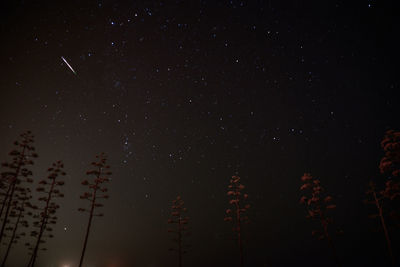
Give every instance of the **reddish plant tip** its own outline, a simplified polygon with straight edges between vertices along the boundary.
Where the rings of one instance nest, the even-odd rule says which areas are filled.
[[[300,188],[301,192],[303,190],[305,195],[301,196],[300,201],[301,204],[305,205],[307,213],[305,217],[319,222],[321,230],[313,230],[311,234],[320,240],[325,239],[329,241],[334,257],[337,262],[337,259],[335,249],[331,238],[331,234],[329,230],[332,227],[327,227],[332,223],[332,219],[327,215],[328,211],[336,208],[336,205],[331,203],[333,199],[330,195],[323,196],[324,190],[321,185],[320,180],[315,178],[309,173],[305,173],[301,178],[303,184]]]
[[[170,251],[174,251],[178,253],[179,265],[181,267],[182,256],[186,253],[184,241],[184,237],[188,235],[188,228],[187,226],[189,222],[189,217],[183,215],[188,211],[184,206],[184,202],[179,194],[172,202],[173,204],[171,207],[171,218],[168,219],[167,223],[171,225],[171,228],[168,229],[168,232],[174,234],[173,241],[177,244],[177,248],[171,248]]]
[[[389,173],[395,177],[399,177],[400,173],[400,166],[399,168],[400,160],[400,133],[393,130],[386,131],[386,133],[381,143],[381,146],[385,154],[381,161],[379,166],[381,173]]]
[[[241,204],[248,199],[248,194],[240,192],[246,189],[244,185],[240,183],[240,176],[233,176],[229,181],[227,195],[229,199],[229,204],[231,204],[233,208],[226,209],[225,213],[230,216],[224,216],[224,221],[233,223],[232,231],[233,230],[237,236],[240,253],[240,265],[243,266],[243,256],[242,227],[242,223],[246,224],[249,223],[248,217],[243,214],[245,212],[250,208],[250,204]]]

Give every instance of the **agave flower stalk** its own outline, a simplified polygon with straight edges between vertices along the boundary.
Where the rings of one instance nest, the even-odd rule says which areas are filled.
[[[30,194],[30,188],[23,188],[19,187],[18,190],[20,194],[17,195],[17,200],[15,203],[14,212],[10,213],[10,216],[17,217],[13,226],[8,228],[12,233],[10,239],[8,243],[7,249],[2,262],[1,267],[4,267],[8,258],[8,256],[12,247],[17,241],[20,237],[25,236],[25,232],[18,232],[19,226],[28,227],[28,222],[25,218],[26,213],[26,209],[30,204],[29,200],[32,198]],[[28,215],[32,215],[29,212]]]
[[[54,230],[48,225],[53,225],[57,223],[56,211],[61,207],[54,201],[58,198],[64,197],[63,193],[60,192],[59,187],[64,185],[66,182],[58,180],[59,176],[65,176],[66,174],[63,170],[64,166],[61,161],[56,161],[48,170],[49,174],[47,178],[40,181],[36,191],[40,193],[44,193],[44,197],[39,197],[38,200],[45,203],[43,208],[39,208],[35,206],[32,208],[40,210],[40,214],[36,217],[40,220],[34,222],[34,226],[38,227],[40,231],[32,231],[30,235],[36,237],[36,242],[32,250],[33,250],[28,267],[34,267],[35,265],[40,245],[45,242],[44,238],[47,237],[52,238],[53,236],[51,233]],[[50,234],[46,235],[44,234],[48,231]],[[46,250],[46,248],[42,248],[41,250]]]
[[[103,185],[111,180],[109,177],[112,173],[108,170],[110,166],[106,164],[106,156],[103,152],[99,155],[95,157],[99,160],[96,162],[92,162],[91,164],[95,169],[87,171],[86,174],[89,175],[94,176],[94,180],[90,183],[88,180],[84,180],[81,184],[88,187],[90,189],[79,197],[84,200],[89,201],[90,205],[89,209],[85,208],[79,208],[78,210],[82,212],[89,212],[89,217],[86,232],[80,259],[79,266],[80,267],[82,266],[87,245],[89,235],[92,223],[93,217],[102,217],[104,213],[94,213],[97,208],[103,207],[103,204],[98,202],[102,199],[108,199],[109,197],[107,193],[108,189]]]
[[[24,181],[29,182],[33,181],[30,177],[32,173],[26,166],[35,164],[32,159],[38,157],[33,146],[33,136],[31,132],[29,131],[21,134],[21,141],[15,141],[14,144],[15,147],[9,154],[12,158],[11,162],[6,162],[1,165],[9,170],[1,173],[2,183],[8,184],[8,186],[2,202],[2,206],[0,212],[0,217],[4,216],[3,221],[0,232],[0,243],[1,243],[4,233],[11,207],[13,202],[14,194],[15,193],[17,184],[23,181],[21,178],[24,178]]]
[[[328,242],[331,249],[334,260],[338,266],[339,263],[335,247],[329,230],[332,223],[332,218],[328,216],[328,212],[335,209],[336,205],[332,203],[333,199],[330,195],[326,195],[323,197],[324,188],[320,185],[320,180],[313,177],[309,173],[305,173],[300,180],[304,183],[300,188],[301,191],[306,191],[306,195],[302,196],[300,200],[300,203],[305,205],[307,212],[306,218],[317,221],[320,223],[322,230],[313,230],[312,233],[313,236],[317,236],[319,240],[326,239]]]
[[[180,196],[177,197],[173,202],[171,214],[171,218],[168,220],[168,224],[175,225],[176,227],[168,229],[168,232],[174,233],[176,237],[173,239],[177,244],[177,248],[170,248],[170,251],[176,251],[178,254],[178,267],[182,267],[182,260],[183,254],[187,254],[187,247],[189,246],[183,244],[183,237],[189,235],[188,228],[189,217],[185,215],[188,209],[184,207],[184,202]]]
[[[367,204],[371,204],[375,206],[378,212],[377,214],[371,214],[369,217],[372,219],[379,217],[381,224],[385,237],[389,254],[391,261],[393,266],[395,266],[395,259],[393,254],[391,241],[388,229],[386,224],[384,215],[383,210],[383,202],[385,198],[384,195],[385,195],[384,191],[380,192],[377,192],[376,189],[375,185],[371,180],[369,184],[369,188],[366,192],[367,195],[372,196],[372,200],[365,200],[366,205]]]
[[[242,203],[248,199],[248,195],[242,192],[245,187],[244,185],[240,183],[240,177],[236,176],[232,176],[232,178],[228,186],[228,190],[227,195],[231,198],[229,202],[233,207],[226,210],[226,217],[223,219],[226,221],[232,221],[234,225],[232,229],[236,233],[239,250],[240,262],[240,266],[243,267],[244,265],[243,240],[243,223],[249,223],[248,217],[243,214],[250,208],[249,204]]]

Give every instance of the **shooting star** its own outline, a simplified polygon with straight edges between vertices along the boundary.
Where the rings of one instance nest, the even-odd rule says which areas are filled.
[[[66,64],[75,75],[78,75],[76,73],[72,67],[66,60],[62,55],[61,58]]]

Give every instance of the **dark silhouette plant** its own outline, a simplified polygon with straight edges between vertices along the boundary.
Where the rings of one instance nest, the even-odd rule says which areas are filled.
[[[336,205],[332,203],[333,198],[329,195],[325,195],[324,188],[320,184],[320,180],[312,177],[310,173],[306,173],[300,178],[303,184],[300,188],[301,191],[305,191],[305,195],[300,198],[300,203],[305,205],[307,212],[306,218],[316,221],[319,223],[322,229],[320,230],[313,230],[311,235],[318,237],[319,240],[327,239],[332,252],[333,257],[337,265],[339,265],[339,262],[335,247],[330,232],[330,226],[333,222],[332,218],[328,215],[328,211],[336,209]]]
[[[64,197],[63,193],[60,192],[59,187],[64,185],[65,182],[59,180],[59,176],[65,176],[66,173],[63,170],[64,166],[61,161],[57,161],[47,170],[49,174],[47,178],[39,181],[36,191],[45,194],[37,199],[44,203],[43,207],[32,206],[32,208],[39,211],[39,214],[34,217],[39,220],[33,222],[33,226],[38,228],[38,231],[32,231],[31,236],[35,237],[36,241],[33,247],[31,247],[32,251],[32,254],[29,262],[28,267],[34,267],[37,257],[38,252],[41,244],[45,242],[44,238],[47,237],[52,238],[53,236],[52,231],[54,230],[48,225],[55,225],[57,222],[56,211],[61,207],[54,201],[58,198]],[[44,251],[48,249],[45,248],[40,248]]]
[[[178,267],[182,267],[182,260],[183,254],[186,254],[187,252],[188,245],[184,245],[183,241],[183,237],[189,235],[188,229],[189,217],[185,215],[188,209],[184,207],[184,202],[180,196],[176,196],[178,197],[172,201],[172,206],[171,217],[168,221],[168,223],[176,226],[167,230],[176,236],[172,240],[177,244],[177,248],[170,248],[170,251],[176,251],[178,254]]]
[[[240,177],[236,176],[232,176],[230,183],[228,186],[228,190],[227,195],[231,198],[229,202],[233,207],[226,210],[226,217],[223,219],[226,221],[232,221],[234,226],[233,226],[232,230],[236,233],[239,250],[240,262],[240,266],[243,267],[244,265],[243,240],[243,223],[249,223],[248,217],[243,214],[250,208],[249,204],[242,203],[248,199],[248,194],[243,193],[242,190],[246,187],[240,183]]]
[[[372,214],[368,217],[374,219],[379,217],[381,224],[385,237],[389,254],[392,265],[395,266],[395,261],[392,249],[392,246],[390,237],[385,219],[384,214],[383,207],[383,203],[385,198],[384,195],[384,191],[378,192],[377,192],[375,184],[374,184],[371,180],[369,184],[369,188],[366,192],[367,196],[371,198],[366,200],[365,199],[365,203],[374,205],[376,208],[378,213],[374,214]]]
[[[379,168],[380,168],[381,173],[388,174],[392,175],[392,177],[400,177],[400,133],[393,130],[386,131],[386,134],[381,142],[381,146],[385,153],[384,157],[381,159]]]
[[[93,181],[84,180],[81,184],[88,187],[89,190],[79,197],[90,202],[90,206],[88,209],[84,208],[79,208],[79,211],[89,213],[89,218],[84,241],[83,248],[81,254],[79,266],[80,267],[82,266],[87,244],[93,217],[97,216],[102,217],[104,213],[95,213],[96,208],[103,207],[103,203],[99,203],[99,200],[104,199],[108,199],[109,195],[105,193],[109,190],[102,184],[110,181],[110,178],[108,178],[112,173],[108,170],[110,166],[106,164],[106,154],[102,153],[96,156],[98,162],[92,162],[91,164],[95,169],[87,171],[86,174],[90,176],[94,176]]]
[[[1,267],[4,267],[8,258],[10,252],[13,245],[17,243],[20,238],[26,236],[26,233],[19,231],[20,226],[27,228],[29,225],[26,219],[26,215],[31,215],[33,214],[27,211],[27,207],[31,206],[30,201],[31,197],[32,198],[30,189],[28,188],[17,187],[16,190],[15,200],[13,204],[13,208],[10,213],[9,217],[14,218],[14,222],[13,222],[12,226],[6,227],[6,230],[11,231],[11,235],[9,239],[8,244],[6,242],[7,249],[2,261]]]
[[[383,158],[381,159],[379,167],[382,174],[388,175],[388,179],[385,183],[385,187],[383,191],[383,196],[388,200],[390,200],[388,204],[391,210],[390,213],[391,218],[396,222],[400,228],[400,161],[400,133],[389,129],[386,133],[382,141],[381,142],[381,146],[385,153]]]
[[[369,218],[377,218],[379,217],[385,237],[390,258],[393,266],[395,266],[395,258],[393,253],[387,218],[390,224],[390,219],[400,227],[399,205],[400,203],[400,133],[393,130],[390,130],[386,132],[384,137],[381,142],[381,146],[384,152],[384,155],[380,162],[379,167],[381,174],[387,175],[387,177],[382,190],[378,189],[376,184],[371,181],[369,184],[369,188],[366,193],[369,198],[365,200],[365,203],[374,205],[377,210],[377,213],[370,215]]]
[[[1,179],[3,188],[5,188],[5,192],[3,195],[3,200],[1,204],[0,217],[4,218],[3,219],[2,224],[0,232],[0,244],[1,244],[10,211],[13,201],[16,186],[22,182],[34,182],[30,177],[33,173],[26,167],[29,165],[34,165],[33,159],[38,157],[32,144],[34,143],[33,137],[34,137],[30,131],[25,132],[20,135],[21,140],[13,142],[15,147],[9,154],[11,157],[11,161],[2,163],[2,167],[9,170],[1,172]]]

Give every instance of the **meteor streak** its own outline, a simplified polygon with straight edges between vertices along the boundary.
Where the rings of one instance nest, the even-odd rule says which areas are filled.
[[[76,73],[72,67],[66,60],[62,55],[61,58],[66,64],[75,75],[78,75]]]

